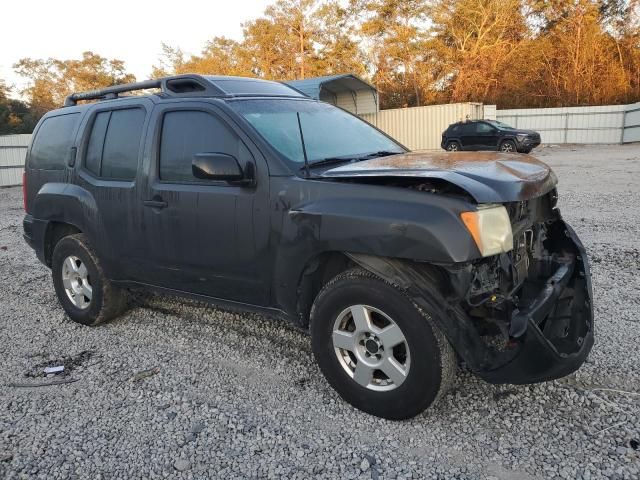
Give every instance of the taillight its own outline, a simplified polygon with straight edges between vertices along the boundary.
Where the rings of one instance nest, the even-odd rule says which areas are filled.
[[[22,183],[23,203],[23,207],[25,211],[25,213],[29,213],[27,211],[27,194],[26,175],[26,171],[24,171],[23,174]]]

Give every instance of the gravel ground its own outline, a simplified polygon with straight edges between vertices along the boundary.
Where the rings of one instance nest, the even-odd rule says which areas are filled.
[[[146,298],[119,320],[98,328],[81,327],[68,320],[56,300],[48,271],[21,239],[22,204],[20,188],[0,188],[0,478],[341,478],[469,478],[473,479],[598,478],[632,479],[640,477],[640,361],[638,328],[640,324],[640,214],[640,146],[546,147],[535,153],[554,167],[560,179],[560,203],[565,216],[576,228],[590,253],[594,279],[597,340],[589,361],[575,376],[536,386],[491,386],[464,372],[458,376],[456,387],[428,412],[407,422],[390,422],[361,413],[342,401],[324,380],[314,362],[308,337],[285,324],[253,315],[240,315],[157,296]],[[40,380],[43,365],[65,363],[66,376]],[[38,388],[23,388],[15,384],[69,379],[76,382]]]

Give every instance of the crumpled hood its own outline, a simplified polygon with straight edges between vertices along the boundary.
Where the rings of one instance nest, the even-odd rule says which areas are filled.
[[[330,169],[322,173],[320,177],[329,178],[405,177],[445,180],[465,190],[479,203],[499,203],[524,200],[540,196],[550,191],[557,183],[557,178],[549,166],[529,155],[515,154],[506,154],[495,152],[438,152],[430,153],[411,152],[376,158],[345,165]]]

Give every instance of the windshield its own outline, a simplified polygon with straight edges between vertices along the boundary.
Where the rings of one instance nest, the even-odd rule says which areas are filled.
[[[513,130],[513,127],[505,123],[495,120],[488,120],[487,122],[497,127],[504,129],[509,129]]]
[[[342,157],[349,159],[379,152],[401,153],[405,151],[401,146],[363,121],[332,105],[311,101],[281,100],[242,100],[228,104],[252,124],[264,138],[271,145],[290,161],[301,165],[305,162],[297,116],[299,112],[306,151],[309,163],[325,160],[329,158]]]

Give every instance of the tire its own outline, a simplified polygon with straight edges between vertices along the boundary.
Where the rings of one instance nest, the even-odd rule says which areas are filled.
[[[113,285],[106,277],[95,252],[83,234],[75,234],[62,238],[55,246],[52,257],[52,275],[54,287],[59,301],[71,320],[84,325],[95,326],[110,320],[123,312],[126,307],[126,293],[121,289]]]
[[[318,295],[312,308],[310,325],[313,352],[319,367],[331,386],[351,405],[372,415],[392,420],[408,419],[417,415],[433,404],[452,385],[457,365],[453,349],[433,322],[430,314],[417,307],[401,289],[360,268],[355,268],[340,274],[327,283]],[[362,306],[374,325],[370,338],[362,335],[364,331],[355,326],[355,318],[362,315]],[[401,343],[392,348],[388,348],[400,339],[396,326],[402,337]],[[352,351],[336,347],[344,342]],[[360,373],[373,370],[372,376]],[[380,370],[367,365],[379,365]],[[376,352],[376,359],[370,352]]]
[[[503,153],[517,153],[517,149],[516,146],[514,142],[510,140],[506,140],[501,143],[500,147],[500,151]]]
[[[461,151],[462,149],[460,143],[456,141],[451,141],[446,144],[446,150],[450,152]]]

